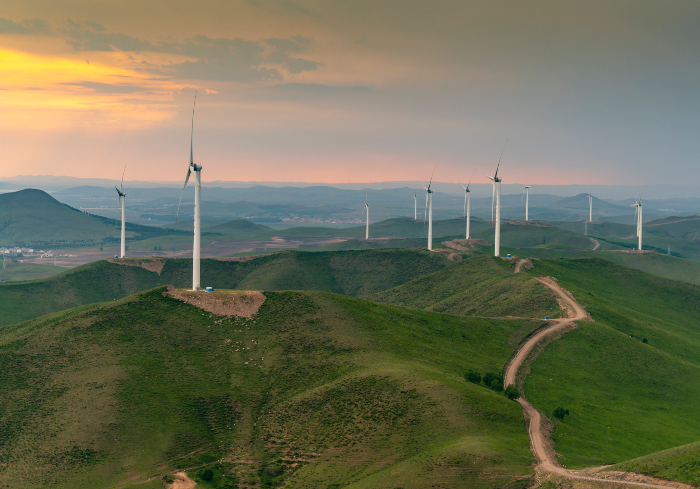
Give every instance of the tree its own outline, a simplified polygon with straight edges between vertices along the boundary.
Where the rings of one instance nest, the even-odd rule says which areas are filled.
[[[643,338],[642,342],[645,344],[648,344],[648,342],[647,338]]]
[[[498,392],[503,391],[503,378],[501,375],[493,373],[486,373],[483,378],[484,383],[490,388]]]
[[[514,385],[510,384],[505,390],[505,394],[509,399],[514,400],[520,397],[520,394]]]
[[[214,474],[212,470],[213,469],[207,469],[200,471],[197,475],[203,480],[207,482],[211,482],[213,479]]]
[[[465,375],[465,379],[470,382],[477,384],[481,382],[482,378],[480,373],[479,372],[472,369],[470,369]]]
[[[569,410],[561,407],[557,407],[554,411],[553,414],[557,419],[563,420],[566,415],[569,415]]]

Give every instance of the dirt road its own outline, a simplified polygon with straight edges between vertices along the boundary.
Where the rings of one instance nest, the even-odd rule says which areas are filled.
[[[591,250],[598,250],[600,247],[600,242],[594,239],[589,237],[589,240],[594,244],[594,248]]]
[[[526,419],[529,419],[529,435],[531,442],[531,449],[539,461],[538,469],[572,479],[656,488],[675,489],[679,488],[677,484],[665,485],[660,481],[652,483],[606,479],[581,475],[574,471],[563,468],[557,462],[552,443],[543,429],[541,415],[524,397],[520,397],[518,401],[523,409]],[[532,350],[543,338],[570,326],[573,322],[589,318],[588,314],[575,300],[571,294],[560,287],[554,278],[548,277],[537,277],[538,281],[552,290],[564,304],[564,308],[568,317],[550,320],[551,325],[536,334],[526,342],[513,358],[507,368],[504,382],[505,386],[515,384],[518,372],[524,361]],[[520,267],[515,266],[518,272]]]

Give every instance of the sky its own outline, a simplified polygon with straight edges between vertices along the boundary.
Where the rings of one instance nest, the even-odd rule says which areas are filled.
[[[187,172],[193,99],[197,91],[194,134],[194,159],[203,166],[202,180],[219,180],[335,183],[428,180],[434,168],[437,181],[487,183],[503,151],[500,175],[505,183],[637,185],[687,183],[700,179],[700,90],[700,2],[671,0],[501,1],[354,0],[350,1],[245,0],[159,1],[34,0],[0,0],[0,143],[4,153],[0,176],[51,175],[119,179],[126,164],[126,180],[181,181]]]

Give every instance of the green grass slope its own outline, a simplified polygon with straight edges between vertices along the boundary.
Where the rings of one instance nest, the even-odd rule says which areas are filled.
[[[700,426],[695,422],[700,413],[700,286],[663,278],[594,258],[575,260],[544,260],[537,262],[532,274],[554,276],[589,311],[596,323],[581,323],[578,328],[550,345],[535,361],[525,384],[525,394],[537,407],[550,416],[557,407],[569,409],[571,414],[555,424],[555,448],[567,468],[616,463],[700,439]]]
[[[501,225],[501,245],[516,248],[527,248],[539,246],[543,246],[564,245],[570,247],[584,249],[589,249],[593,247],[592,242],[586,237],[576,233],[533,221],[534,222],[519,224],[512,224],[504,221]],[[494,243],[494,229],[490,227],[477,232],[473,232],[473,238],[482,239]]]
[[[348,488],[525,487],[533,476],[531,452],[519,405],[501,394],[465,381],[462,374],[470,368],[498,372],[513,352],[524,322],[466,318],[378,304],[354,298],[315,292],[270,292],[254,320],[222,319],[163,295],[160,288],[107,305],[68,311],[0,330],[0,485],[9,488],[150,488],[171,480],[174,471],[184,468],[201,488],[270,487]]]
[[[482,255],[466,259],[450,267],[418,278],[397,287],[374,294],[368,298],[375,301],[458,315],[497,317],[511,316],[539,318],[550,317],[558,317],[561,313],[554,294],[549,289],[527,274],[513,274],[510,263],[492,256]]]
[[[364,296],[402,284],[422,275],[434,272],[453,263],[438,255],[423,250],[405,249],[378,250],[312,253],[293,251],[278,253],[243,262],[225,261],[206,259],[201,261],[201,276],[206,286],[225,288],[280,290],[315,290],[340,293],[353,296]],[[136,266],[128,266],[102,261],[91,263],[45,279],[27,282],[0,284],[0,327],[73,307],[96,302],[112,301],[160,285],[172,284],[177,287],[191,287],[192,263],[190,259],[168,259],[160,275]],[[138,259],[127,259],[127,263],[137,263]]]
[[[667,218],[650,222],[644,224],[644,233],[652,236],[680,238],[684,239],[700,241],[700,217],[696,216],[681,217],[673,216]]]
[[[696,486],[700,486],[700,441],[682,446],[666,450],[611,466],[608,470],[617,470],[637,472],[654,477],[683,482]]]
[[[118,238],[121,232],[115,227],[105,224],[102,220],[79,211],[59,202],[45,192],[32,189],[0,194],[0,245],[43,244],[49,245],[89,243],[102,240],[107,237]]]
[[[29,263],[22,264],[11,264],[5,269],[0,269],[0,282],[11,282],[33,280],[46,278],[59,273],[66,271],[66,267],[59,267],[45,264]]]

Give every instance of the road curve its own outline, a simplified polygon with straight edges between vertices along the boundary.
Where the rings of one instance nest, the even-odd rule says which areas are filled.
[[[598,250],[600,247],[600,242],[594,239],[589,237],[589,240],[594,244],[594,248],[591,250]]]
[[[517,399],[530,422],[529,427],[529,433],[532,451],[539,461],[538,467],[542,470],[568,478],[575,479],[663,489],[677,489],[677,485],[664,485],[641,482],[605,479],[579,475],[575,472],[561,467],[556,460],[553,450],[548,449],[547,434],[543,432],[541,415],[523,396]],[[567,304],[566,310],[568,317],[550,320],[550,325],[539,332],[528,340],[516,354],[508,365],[505,376],[504,385],[507,386],[515,383],[518,372],[524,361],[537,343],[545,337],[567,327],[575,321],[587,319],[588,315],[572,296],[561,288],[552,277],[536,277],[542,284],[553,290],[558,297]]]

